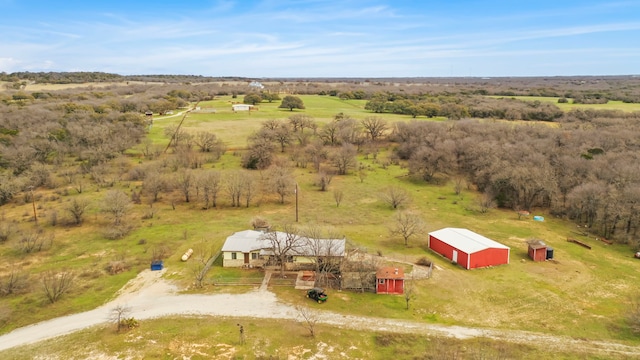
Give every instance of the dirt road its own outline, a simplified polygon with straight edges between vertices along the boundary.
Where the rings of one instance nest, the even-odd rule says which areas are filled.
[[[223,294],[209,295],[177,294],[178,289],[162,278],[164,271],[154,271],[146,270],[126,285],[118,294],[115,300],[93,310],[81,313],[58,318],[21,328],[0,337],[0,351],[17,346],[28,344],[70,333],[108,322],[112,309],[120,305],[128,307],[132,316],[140,320],[171,315],[195,315],[228,316],[298,320],[299,315],[294,307],[279,302],[274,294],[268,291],[265,284],[255,291],[243,294]],[[322,311],[318,313],[320,322],[346,328],[443,336],[459,338],[484,337],[519,343],[543,342],[546,346],[565,350],[571,347],[596,354],[617,353],[640,357],[640,348],[611,342],[589,341],[537,333],[436,325],[416,322],[346,315]]]

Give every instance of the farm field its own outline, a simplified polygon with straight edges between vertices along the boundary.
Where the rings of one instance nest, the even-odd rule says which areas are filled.
[[[640,260],[634,259],[631,247],[623,244],[609,245],[583,233],[576,225],[535,208],[530,217],[519,218],[514,211],[501,209],[479,210],[479,194],[470,186],[456,195],[452,181],[433,184],[408,178],[406,165],[390,162],[392,145],[384,145],[376,153],[358,154],[359,171],[334,177],[327,192],[318,191],[315,173],[306,168],[293,168],[293,175],[299,188],[299,226],[318,225],[335,230],[346,237],[349,245],[379,256],[384,263],[404,265],[408,271],[419,258],[426,257],[435,264],[432,278],[414,280],[415,294],[407,311],[404,297],[342,291],[334,293],[323,309],[345,314],[408,320],[426,323],[506,330],[522,330],[589,340],[605,340],[638,346],[640,341],[626,325],[626,314],[640,296],[636,286],[640,281]],[[248,229],[252,218],[262,217],[277,225],[293,222],[296,206],[290,193],[280,205],[269,195],[260,195],[249,208],[229,206],[224,198],[218,208],[203,210],[198,204],[183,202],[168,194],[152,205],[154,215],[149,218],[150,205],[134,205],[131,216],[139,225],[121,240],[106,240],[101,229],[109,225],[96,207],[92,208],[82,226],[52,226],[51,219],[57,214],[63,214],[66,203],[80,196],[71,189],[38,189],[38,214],[42,223],[55,234],[53,248],[27,257],[8,244],[0,247],[0,257],[4,262],[19,264],[37,272],[58,268],[70,268],[80,274],[77,288],[54,304],[46,304],[38,294],[1,298],[1,303],[16,309],[10,321],[0,328],[1,333],[46,319],[94,308],[112,298],[117,290],[148,266],[151,253],[161,247],[166,251],[167,278],[191,293],[217,293],[250,291],[252,287],[215,286],[215,278],[234,277],[260,278],[260,273],[222,268],[217,263],[208,273],[204,289],[192,288],[194,265],[179,260],[185,249],[205,246],[219,251],[226,237],[237,231]],[[217,161],[205,164],[204,168],[224,171],[238,169],[249,136],[260,128],[262,122],[301,113],[312,117],[320,124],[327,123],[339,112],[360,120],[368,116],[379,116],[390,122],[412,120],[408,115],[374,114],[364,110],[365,100],[342,100],[331,96],[302,95],[306,109],[290,111],[277,108],[279,102],[259,104],[257,111],[232,113],[230,95],[198,103],[201,108],[216,109],[215,113],[189,112],[181,126],[186,132],[210,131],[223,140],[229,150]],[[322,326],[318,340],[307,339],[295,323],[266,323],[249,322],[256,343],[264,343],[266,354],[275,354],[274,342],[294,347],[295,338],[286,341],[286,332],[296,334],[311,348],[338,338],[354,338],[354,357],[368,355],[364,349],[380,342],[390,344],[389,354],[395,345],[416,342],[411,354],[419,354],[420,349],[459,345],[473,349],[500,348],[493,340],[437,340],[445,343],[428,343],[411,335],[395,336],[373,333],[354,333]],[[510,265],[466,271],[427,249],[426,233],[445,227],[465,227],[511,247]],[[216,320],[206,319],[162,319],[144,322],[139,335],[171,346],[171,354],[190,352],[176,349],[185,343],[196,344],[202,337],[212,337],[221,344],[233,344],[237,338],[234,320],[220,319],[217,327],[206,325]],[[412,239],[406,247],[402,239],[389,233],[396,212],[381,200],[379,195],[392,184],[405,189],[412,199],[407,208],[421,215],[426,224],[425,233]],[[135,344],[138,329],[127,335],[115,335],[104,329],[93,329],[66,337],[57,350],[64,354],[64,344],[88,342],[103,337],[108,352],[126,352],[118,343],[123,336]],[[140,147],[134,147],[114,166],[125,169],[113,187],[129,193],[141,189],[141,181],[126,181],[125,171],[150,162],[141,155]],[[26,227],[30,225],[33,205],[25,194],[2,206],[2,218]],[[148,137],[156,144],[167,146],[165,129],[177,126],[183,117],[177,108],[174,115],[156,116]],[[528,259],[526,240],[541,238],[555,250],[555,261],[534,263]],[[283,303],[297,305],[303,298],[298,290],[275,286],[272,290]],[[539,359],[550,354],[546,350],[513,345],[506,350],[513,358],[526,358],[533,350]],[[128,269],[115,275],[104,275],[105,266],[116,260],[126,262]],[[600,108],[640,111],[637,104],[609,103]],[[93,186],[82,195],[97,202],[107,190]],[[188,334],[180,335],[173,341],[160,337],[178,333],[180,328],[194,329]],[[149,344],[147,356],[153,357],[166,350]],[[569,236],[591,245],[591,250],[566,241]],[[341,190],[345,197],[337,207],[332,190]],[[568,358],[582,358],[587,355],[577,352],[562,354]],[[347,351],[349,343],[338,339],[338,348]],[[248,352],[234,346],[237,356],[249,356]],[[49,345],[35,345],[32,354],[36,354]],[[532,215],[544,215],[544,222],[532,221]],[[550,101],[554,98],[525,98],[529,100]],[[444,121],[419,117],[416,121]],[[556,104],[564,110],[573,104]],[[592,105],[573,105],[584,109]]]
[[[573,104],[570,98],[568,103],[558,103],[559,97],[526,96],[490,96],[497,99],[502,98],[512,98],[520,100],[529,101],[534,102],[532,101],[548,102],[552,103],[562,110],[567,111],[574,109],[586,109],[609,110],[618,110],[628,112],[640,111],[640,104],[636,103],[625,103],[621,101],[610,100],[605,104]]]

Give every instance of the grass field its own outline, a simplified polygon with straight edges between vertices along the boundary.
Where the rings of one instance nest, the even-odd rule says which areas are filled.
[[[490,96],[494,98],[512,98],[525,101],[532,101],[549,102],[554,104],[562,110],[567,111],[574,109],[588,109],[611,110],[619,110],[629,112],[640,111],[640,103],[625,103],[621,101],[610,101],[605,104],[573,104],[570,98],[568,103],[557,103],[560,98],[556,97],[526,96],[511,96],[507,97],[499,96]]]
[[[286,359],[337,358],[360,359],[412,359],[416,358],[433,359],[577,359],[632,359],[627,356],[603,352],[597,355],[572,348],[552,347],[547,344],[508,344],[484,338],[462,340],[412,334],[378,333],[367,331],[357,331],[320,325],[316,325],[316,336],[312,338],[304,326],[297,322],[260,319],[196,317],[192,318],[169,318],[145,321],[140,327],[127,333],[117,334],[112,327],[100,327],[43,342],[27,348],[15,348],[2,353],[4,359],[45,358],[76,358],[77,353],[95,359],[127,358],[164,359]],[[239,340],[238,324],[242,324],[245,330],[244,343]]]
[[[354,173],[334,178],[327,192],[320,192],[314,185],[315,173],[308,169],[294,169],[299,188],[299,225],[315,224],[336,229],[353,245],[395,259],[412,262],[425,255],[435,262],[433,278],[415,281],[416,293],[408,312],[402,297],[343,292],[326,303],[326,309],[341,313],[369,315],[437,323],[493,328],[526,330],[589,339],[606,339],[640,345],[638,338],[628,330],[624,320],[629,304],[639,296],[640,266],[627,245],[607,245],[594,239],[575,234],[575,225],[542,212],[533,212],[546,218],[544,223],[520,218],[512,211],[494,209],[484,214],[477,210],[477,194],[468,189],[456,196],[452,184],[432,185],[407,179],[405,167],[387,164],[388,149],[383,148],[377,158],[360,156],[359,161],[367,175],[363,181]],[[11,244],[0,246],[0,257],[8,264],[18,264],[38,273],[47,269],[64,267],[76,270],[79,275],[77,288],[54,304],[47,304],[39,293],[4,298],[0,301],[13,309],[15,315],[0,331],[7,332],[15,328],[56,316],[91,309],[103,303],[140,270],[148,267],[150,255],[154,248],[161,245],[170,250],[166,263],[173,280],[186,287],[192,283],[190,264],[179,260],[185,250],[204,242],[218,250],[228,235],[248,228],[251,217],[261,216],[278,225],[294,221],[295,205],[291,196],[281,205],[264,195],[248,208],[232,208],[224,205],[217,209],[202,210],[193,203],[175,202],[175,210],[168,196],[155,205],[154,218],[141,220],[149,205],[136,205],[132,217],[141,225],[122,240],[106,240],[101,233],[108,223],[94,206],[82,227],[45,225],[55,233],[54,247],[42,253],[24,256]],[[377,197],[390,184],[400,185],[410,193],[413,201],[407,207],[422,214],[429,232],[444,227],[465,227],[511,247],[510,265],[467,271],[426,250],[426,236],[409,240],[409,246],[388,234],[395,212]],[[246,147],[246,137],[266,119],[283,119],[294,113],[306,113],[322,123],[341,111],[357,118],[373,115],[363,110],[364,101],[343,101],[334,97],[302,96],[307,110],[291,112],[277,108],[277,103],[260,105],[260,110],[249,113],[233,113],[230,109],[230,97],[199,105],[217,109],[215,114],[188,114],[183,125],[188,131],[211,130],[232,149]],[[234,323],[222,318],[216,327],[206,327],[197,319],[171,319],[145,323],[141,339],[152,339],[163,346],[149,346],[148,357],[198,348],[202,338],[211,337],[224,348],[229,344],[240,357],[250,354],[234,342]],[[89,343],[91,338],[105,336],[105,344],[97,352],[126,354],[121,336],[109,335],[107,330],[97,329],[66,338],[60,345]],[[38,204],[41,223],[48,224],[53,213],[64,214],[63,206],[75,195],[40,189]],[[367,357],[368,349],[378,340],[372,333],[353,334],[324,328],[320,335],[337,339],[341,336],[354,338],[354,356]],[[527,259],[526,239],[541,238],[555,249],[555,262],[534,263]],[[264,345],[266,354],[274,354],[276,344],[293,344],[293,340],[282,340],[274,329],[281,325],[265,323],[251,327],[252,332],[266,331],[254,339]],[[17,199],[3,208],[3,216],[25,227],[30,226],[31,203]],[[149,136],[158,143],[166,143],[162,128],[179,123],[181,116],[158,117]],[[214,266],[207,280],[238,277],[259,278],[260,274],[242,272]],[[230,150],[216,164],[206,164],[222,170],[238,168],[239,156]],[[304,299],[297,290],[279,287],[274,289],[281,301],[294,304]],[[106,264],[116,259],[124,259],[131,267],[119,275],[105,275]],[[105,190],[93,186],[82,195],[97,201],[104,195]],[[204,291],[245,291],[250,288],[207,286]],[[115,186],[128,192],[139,189],[140,184],[120,181]],[[570,235],[593,246],[590,250],[565,241]],[[335,188],[344,191],[344,200],[337,208],[332,193]],[[195,332],[170,339],[178,330],[178,324]],[[328,340],[321,337],[302,346],[315,346]],[[421,340],[416,343],[415,352],[431,345]],[[36,346],[36,350],[59,346],[48,343]],[[131,165],[146,163],[145,159],[131,158]],[[390,121],[410,118],[385,114]],[[205,354],[217,354],[209,344]],[[404,338],[397,338],[401,344],[413,342]],[[508,351],[527,352],[515,346]],[[347,343],[340,342],[340,349],[347,349]],[[127,342],[139,344],[133,336]],[[536,351],[544,358],[544,349]]]

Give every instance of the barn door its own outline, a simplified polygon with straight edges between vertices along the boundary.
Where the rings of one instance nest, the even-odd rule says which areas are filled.
[[[452,257],[452,262],[457,263],[458,261],[458,254],[457,250],[453,250]]]

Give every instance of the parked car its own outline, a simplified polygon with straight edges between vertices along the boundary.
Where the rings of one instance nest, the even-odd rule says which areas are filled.
[[[306,296],[318,302],[318,303],[322,303],[326,301],[328,297],[324,292],[325,291],[321,288],[313,288],[309,290],[308,290]]]

